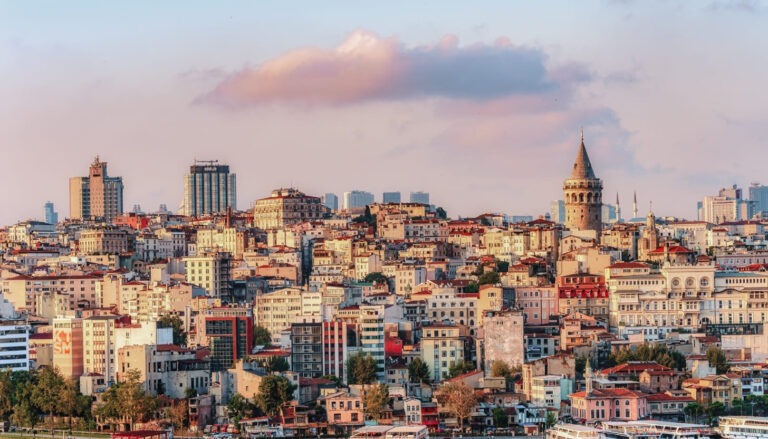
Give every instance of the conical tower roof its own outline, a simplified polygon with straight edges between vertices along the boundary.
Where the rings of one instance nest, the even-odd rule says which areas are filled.
[[[583,130],[582,132],[581,142],[571,175],[571,179],[596,179],[591,163],[584,144]]]

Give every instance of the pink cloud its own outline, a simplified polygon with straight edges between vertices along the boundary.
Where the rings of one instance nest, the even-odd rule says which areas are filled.
[[[546,65],[547,55],[539,49],[513,46],[507,38],[500,38],[491,44],[460,45],[456,35],[446,35],[433,45],[409,48],[394,38],[383,38],[371,32],[355,31],[335,49],[303,48],[292,51],[254,67],[230,74],[208,93],[198,98],[197,102],[239,107],[279,102],[319,105],[342,105],[374,100],[400,99],[432,97],[471,101],[484,101],[508,97],[547,96],[569,90],[574,84],[589,80],[590,74],[576,64],[550,70]]]

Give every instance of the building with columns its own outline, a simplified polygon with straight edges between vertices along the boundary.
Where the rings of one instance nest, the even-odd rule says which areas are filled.
[[[565,202],[566,227],[572,231],[594,231],[596,241],[600,239],[602,228],[602,181],[595,174],[585,147],[582,131],[582,139],[570,177],[564,183],[563,187]]]

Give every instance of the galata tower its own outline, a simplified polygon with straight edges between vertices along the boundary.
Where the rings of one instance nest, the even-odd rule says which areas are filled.
[[[573,231],[594,230],[599,241],[602,229],[602,181],[596,177],[584,144],[584,138],[582,129],[581,142],[570,177],[564,183],[563,188],[565,200],[566,227]]]

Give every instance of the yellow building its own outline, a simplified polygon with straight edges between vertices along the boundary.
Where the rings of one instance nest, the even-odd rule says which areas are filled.
[[[294,188],[282,188],[273,190],[270,197],[260,199],[255,202],[253,210],[254,220],[254,226],[263,229],[279,228],[308,221],[321,220],[326,210],[319,197],[308,196]]]

